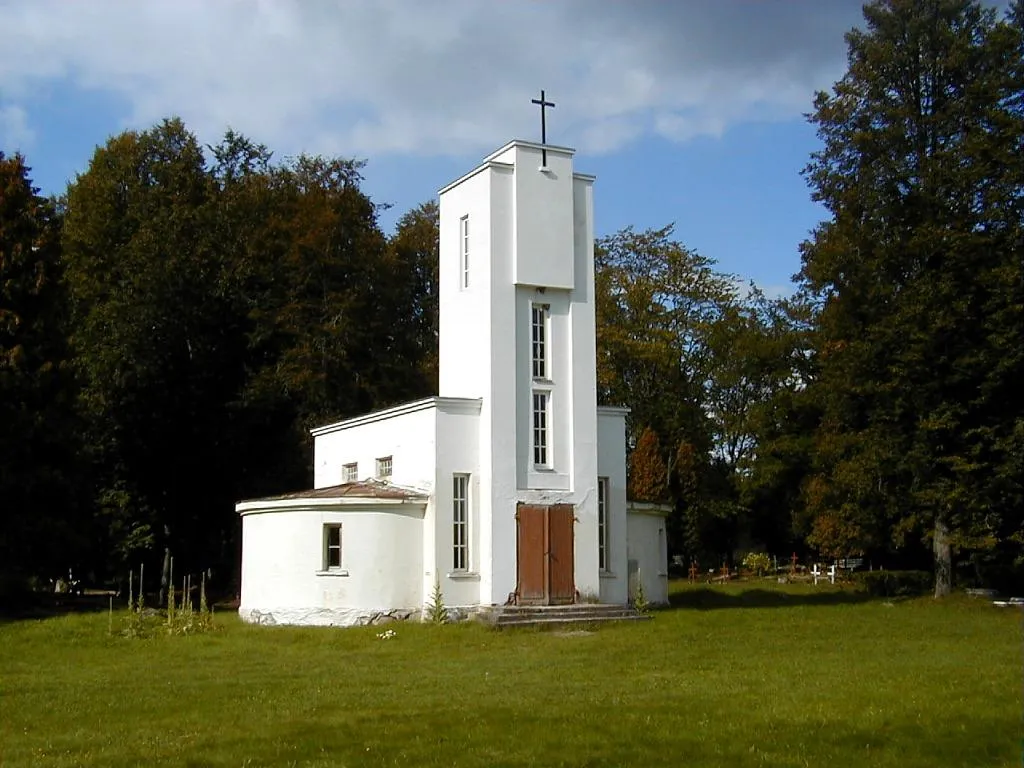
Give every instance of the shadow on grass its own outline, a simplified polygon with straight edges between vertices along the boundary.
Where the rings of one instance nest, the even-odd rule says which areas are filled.
[[[127,606],[127,596],[110,591],[95,590],[84,594],[37,592],[24,592],[11,595],[0,595],[0,624],[23,620],[35,620],[53,618],[73,614],[88,614],[106,612],[112,607],[115,612],[124,610]],[[232,596],[222,597],[214,593],[209,598],[210,605],[217,611],[234,614],[238,608],[238,599]],[[146,608],[159,608],[157,593],[146,594]],[[198,597],[193,589],[193,606],[198,608]]]
[[[788,592],[758,588],[752,588],[735,591],[728,591],[718,588],[702,587],[681,590],[670,593],[668,610],[677,609],[691,609],[706,610],[730,608],[754,608],[841,605],[859,604],[879,599],[865,592],[848,590],[832,590],[817,592]]]
[[[110,606],[110,594],[54,594],[38,592],[16,595],[0,602],[0,623],[22,620],[31,620],[51,618],[71,614],[107,612]],[[115,610],[123,608],[124,599],[115,596],[113,606]]]

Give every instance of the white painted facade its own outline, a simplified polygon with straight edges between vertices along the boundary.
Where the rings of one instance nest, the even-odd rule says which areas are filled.
[[[547,145],[545,166],[540,145],[515,140],[485,159],[480,166],[440,191],[439,396],[314,429],[314,491],[238,504],[244,527],[241,614],[247,620],[345,624],[364,623],[384,612],[420,610],[438,583],[448,606],[472,609],[516,601],[521,577],[517,555],[517,505],[573,505],[572,576],[576,597],[623,605],[629,598],[629,561],[638,561],[647,600],[658,602],[668,594],[654,575],[665,572],[664,530],[626,515],[624,409],[597,408],[593,236],[593,177],[573,172],[572,150]],[[327,563],[325,530],[341,524],[341,564]],[[603,494],[606,525],[599,525],[599,497]]]
[[[665,505],[630,501],[627,506],[627,572],[630,580],[629,589],[631,599],[636,596],[638,584],[642,583],[645,600],[653,604],[668,603],[668,589],[666,523],[668,509]]]

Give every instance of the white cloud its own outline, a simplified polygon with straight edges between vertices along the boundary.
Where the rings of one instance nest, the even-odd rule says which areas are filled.
[[[12,153],[16,151],[25,151],[33,144],[34,134],[30,127],[26,110],[18,105],[0,103],[0,151]]]
[[[205,139],[217,136],[229,125],[283,152],[305,150],[363,155],[384,153],[455,154],[492,148],[497,136],[537,136],[537,117],[528,102],[542,86],[557,104],[548,139],[593,152],[612,151],[648,133],[679,142],[701,134],[716,135],[740,120],[796,117],[809,109],[813,89],[828,86],[844,69],[843,31],[859,21],[859,3],[806,0],[772,3],[749,0],[632,0],[628,3],[575,0],[552,2],[448,0],[426,3],[421,0],[255,0],[94,0],[72,3],[65,0],[0,1],[0,27],[6,30],[0,57],[0,92],[25,104],[53,83],[108,94],[129,105],[121,125],[145,126],[174,113]]]

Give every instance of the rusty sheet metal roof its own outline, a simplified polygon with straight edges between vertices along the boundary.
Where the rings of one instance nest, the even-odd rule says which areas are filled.
[[[363,480],[315,489],[310,489],[273,496],[247,500],[241,503],[310,499],[355,498],[377,499],[401,501],[426,501],[429,495],[424,491],[397,485],[385,481],[371,480]]]

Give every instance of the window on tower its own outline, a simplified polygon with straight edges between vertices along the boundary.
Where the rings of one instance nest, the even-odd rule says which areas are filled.
[[[532,374],[534,379],[549,379],[548,346],[548,330],[549,306],[545,304],[533,304],[531,308],[531,344]]]
[[[459,242],[460,256],[460,288],[465,289],[469,287],[469,217],[467,215],[460,218]]]
[[[550,396],[548,392],[541,392],[535,391],[533,395],[532,414],[532,438],[533,462],[536,467],[549,468],[549,448]]]

